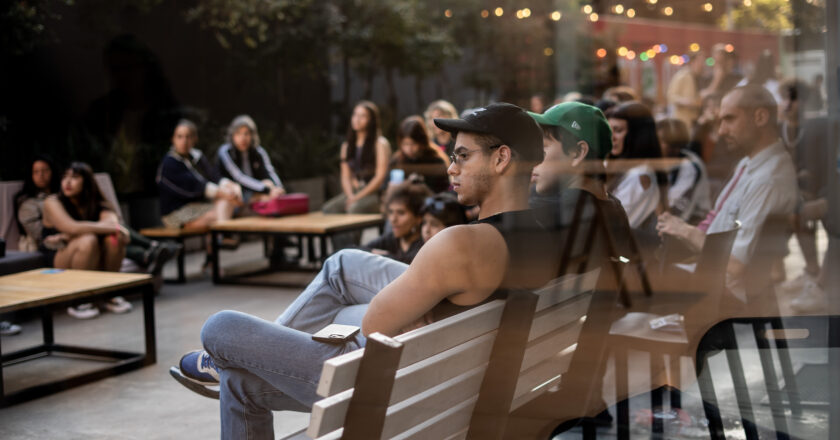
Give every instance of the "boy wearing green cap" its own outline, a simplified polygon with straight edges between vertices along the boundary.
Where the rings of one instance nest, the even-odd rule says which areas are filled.
[[[584,209],[584,219],[592,218],[592,209],[597,206],[609,223],[616,223],[616,231],[626,220],[626,215],[618,200],[608,194],[605,189],[603,160],[612,148],[612,134],[609,124],[600,109],[578,102],[569,102],[555,105],[542,114],[528,113],[543,129],[544,160],[532,171],[532,181],[539,196],[532,204],[542,207],[552,204],[556,207],[555,220],[558,226],[569,226],[578,205]],[[582,196],[584,203],[578,202]]]

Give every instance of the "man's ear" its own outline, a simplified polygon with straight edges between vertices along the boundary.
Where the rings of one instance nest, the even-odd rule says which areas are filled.
[[[576,168],[579,165],[584,161],[588,154],[589,150],[589,146],[586,141],[580,140],[576,145],[576,150],[572,154],[573,159],[571,165]]]
[[[506,145],[501,145],[497,150],[497,155],[493,165],[496,170],[499,174],[503,173],[510,165],[512,161],[512,157],[513,153],[510,147]]]
[[[756,127],[764,127],[768,123],[769,119],[769,114],[768,109],[764,108],[759,108],[754,111],[753,120],[754,118],[754,123]]]

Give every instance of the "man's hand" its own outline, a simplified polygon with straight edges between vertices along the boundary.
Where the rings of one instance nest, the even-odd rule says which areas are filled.
[[[656,227],[657,232],[660,237],[664,235],[671,235],[680,238],[685,238],[685,229],[688,224],[680,218],[668,212],[664,212],[658,217],[658,221]]]

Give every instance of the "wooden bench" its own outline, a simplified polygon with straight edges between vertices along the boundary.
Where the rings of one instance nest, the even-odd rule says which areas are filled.
[[[40,397],[97,380],[156,363],[156,344],[154,324],[153,292],[150,275],[78,270],[37,269],[0,277],[0,313],[27,310],[40,310],[43,330],[43,344],[5,354],[0,349],[0,407],[6,406]],[[142,294],[145,338],[145,353],[136,353],[106,349],[66,345],[55,342],[52,311],[82,302],[89,302],[131,292],[137,290]],[[35,385],[7,393],[3,379],[3,369],[12,365],[33,360],[56,353],[68,353],[76,357],[81,356],[100,361],[111,361],[108,366],[60,380]]]
[[[186,239],[193,237],[199,237],[208,234],[210,230],[206,227],[194,228],[177,228],[157,227],[155,228],[145,228],[139,231],[141,234],[152,239],[173,241],[183,246]],[[173,280],[168,279],[164,280],[168,282],[182,283],[186,283],[185,264],[185,247],[178,255],[176,259],[177,267],[177,278]]]
[[[302,251],[303,241],[307,241],[309,247],[308,254],[311,261],[315,253],[312,239],[318,238],[320,243],[320,251],[318,255],[318,262],[322,265],[328,256],[327,247],[327,240],[332,238],[336,234],[354,231],[359,231],[371,227],[377,227],[381,229],[385,221],[381,214],[324,214],[320,212],[312,212],[307,214],[295,215],[276,218],[270,217],[242,217],[218,223],[211,227],[211,241],[213,248],[212,256],[213,282],[217,284],[222,283],[243,283],[243,277],[256,275],[265,271],[260,271],[222,278],[219,263],[220,235],[224,233],[238,233],[259,235],[266,239],[274,237],[293,236],[298,237],[299,253]],[[268,283],[248,279],[247,284],[266,284],[274,286],[286,284],[273,282]],[[295,287],[300,283],[294,283]]]
[[[502,438],[508,413],[541,395],[558,382],[569,366],[600,272],[596,270],[585,274],[563,276],[536,292],[513,292],[504,300],[496,300],[416,330],[391,338],[378,334],[370,335],[365,348],[328,360],[324,365],[317,392],[326,398],[314,404],[307,435],[317,439],[434,438]]]

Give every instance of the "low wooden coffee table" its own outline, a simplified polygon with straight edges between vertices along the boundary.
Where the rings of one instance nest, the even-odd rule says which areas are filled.
[[[0,313],[40,309],[43,328],[43,344],[6,354],[0,348],[0,407],[26,401],[152,364],[156,362],[156,344],[154,322],[153,292],[150,275],[79,270],[37,269],[0,277]],[[145,337],[145,354],[60,344],[55,343],[52,315],[53,310],[80,303],[101,300],[138,291],[142,293]],[[99,360],[111,361],[107,367],[59,380],[26,388],[7,394],[3,385],[3,368],[12,365],[47,356],[55,353],[66,353],[90,357]]]
[[[302,252],[303,242],[307,240],[309,248],[309,259],[313,258],[314,251],[313,238],[319,238],[320,247],[317,261],[321,266],[328,256],[327,249],[327,240],[332,238],[335,234],[361,230],[371,227],[380,227],[380,232],[385,220],[381,214],[324,214],[320,212],[275,218],[267,217],[243,217],[219,223],[211,227],[213,252],[213,283],[238,283],[243,282],[241,277],[255,275],[264,271],[222,278],[219,266],[220,239],[222,233],[239,233],[256,234],[267,238],[285,236],[298,236],[299,256]],[[266,283],[245,281],[249,284],[287,285],[283,283]]]

